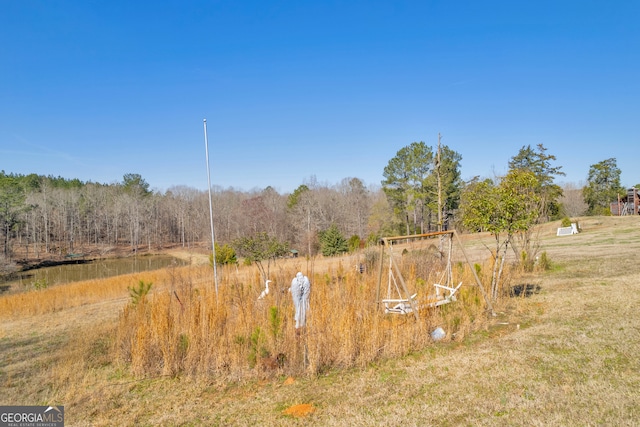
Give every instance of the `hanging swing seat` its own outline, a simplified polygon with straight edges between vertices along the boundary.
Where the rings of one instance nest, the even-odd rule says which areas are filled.
[[[381,300],[385,305],[385,313],[393,313],[406,314],[412,312],[412,301],[415,305],[415,300],[418,294],[416,293],[412,295],[411,294],[410,299],[401,299],[403,298],[393,299],[390,298],[386,299]]]
[[[432,308],[453,302],[457,300],[455,295],[462,285],[461,281],[455,288],[448,286],[437,284],[433,284],[435,290],[435,294],[429,295],[424,303],[424,306]],[[418,307],[417,293],[414,293],[409,299],[397,298],[389,298],[381,300],[385,306],[385,313],[390,313],[407,314],[412,312],[413,310],[412,306]]]
[[[449,303],[457,300],[455,295],[460,287],[463,285],[461,281],[455,288],[448,286],[437,284],[433,285],[435,289],[435,295],[430,296],[427,301],[427,305],[430,307],[435,307]],[[441,289],[443,292],[441,295]],[[448,294],[445,293],[448,291]]]

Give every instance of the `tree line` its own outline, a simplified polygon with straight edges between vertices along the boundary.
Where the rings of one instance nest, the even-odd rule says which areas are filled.
[[[280,194],[271,187],[249,192],[212,187],[215,237],[217,244],[241,251],[259,239],[276,242],[279,256],[294,248],[304,255],[331,255],[377,242],[383,236],[420,233],[453,228],[468,232],[488,231],[509,237],[498,241],[498,248],[504,250],[504,240],[527,247],[527,232],[534,224],[569,215],[590,214],[607,214],[610,202],[624,192],[615,159],[608,159],[590,167],[586,186],[580,190],[583,199],[576,201],[565,196],[555,179],[564,174],[544,146],[525,146],[509,161],[509,171],[506,176],[462,181],[460,167],[461,155],[447,146],[430,147],[425,142],[414,142],[398,151],[384,169],[381,185],[366,186],[358,177],[345,178],[336,185],[319,184],[313,177],[290,193]],[[184,186],[173,187],[163,192],[152,191],[142,176],[134,173],[124,175],[121,183],[103,184],[50,176],[10,174],[0,171],[0,235],[2,239],[1,260],[5,265],[18,257],[37,259],[55,254],[61,256],[90,251],[105,252],[124,247],[135,253],[143,248],[151,250],[178,245],[186,248],[210,242],[209,204],[207,192]]]

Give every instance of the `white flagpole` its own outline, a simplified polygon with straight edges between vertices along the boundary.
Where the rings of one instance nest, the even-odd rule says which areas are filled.
[[[216,264],[215,243],[214,232],[213,213],[212,204],[211,181],[210,177],[209,156],[208,144],[207,127],[207,123],[205,118],[204,121],[204,127],[205,149],[206,155],[207,175],[209,202],[210,223],[213,260],[214,282],[216,297],[217,299],[218,293],[218,286]]]

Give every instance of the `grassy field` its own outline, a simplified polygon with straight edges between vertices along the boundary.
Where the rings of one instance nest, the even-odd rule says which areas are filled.
[[[395,343],[388,335],[406,338],[407,330],[426,334],[436,323],[416,328],[409,319],[389,321],[389,325],[377,325],[371,337],[356,335],[357,326],[310,331],[305,343],[316,345],[307,358],[324,361],[326,368],[315,367],[267,370],[258,365],[220,375],[214,366],[208,376],[201,361],[194,362],[192,370],[185,369],[193,356],[185,353],[182,368],[168,371],[150,365],[135,373],[130,362],[120,360],[114,346],[126,331],[145,331],[144,318],[127,316],[127,287],[141,280],[153,282],[159,291],[207,285],[206,266],[151,273],[123,279],[70,285],[19,296],[0,297],[0,405],[64,404],[67,426],[289,425],[358,426],[383,425],[568,425],[637,425],[640,415],[640,314],[640,273],[637,269],[640,246],[640,217],[600,217],[580,219],[580,235],[555,237],[556,222],[540,228],[541,245],[553,264],[550,271],[511,278],[511,285],[533,290],[527,296],[502,299],[495,307],[498,316],[465,321],[456,337],[433,343],[415,338],[417,349],[396,348],[387,356],[343,361],[360,341]],[[318,283],[324,277],[344,276],[347,284],[352,277],[340,271],[354,260],[310,264],[304,260],[291,260],[273,270],[280,290],[295,271],[312,272]],[[486,246],[492,247],[491,236],[464,236],[465,247],[475,262],[487,257]],[[343,308],[338,302],[320,311],[340,322],[357,322],[362,320],[337,315]],[[277,343],[288,353],[298,338],[290,331]],[[450,332],[454,327],[444,315],[436,319]],[[284,297],[279,308],[288,313],[288,300]],[[260,312],[260,307],[251,303],[251,317]],[[171,309],[158,298],[155,306]],[[316,291],[318,304],[327,304]],[[392,357],[394,350],[407,355]],[[251,296],[259,290],[243,290]],[[196,293],[195,302],[205,297]],[[162,351],[155,356],[162,361]]]

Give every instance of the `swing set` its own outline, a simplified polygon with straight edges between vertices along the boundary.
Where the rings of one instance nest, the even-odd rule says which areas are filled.
[[[456,301],[456,294],[463,284],[463,281],[457,284],[453,281],[452,264],[453,238],[455,238],[474,276],[476,282],[483,295],[488,308],[494,316],[495,315],[492,305],[476,272],[470,262],[459,237],[455,230],[382,238],[378,286],[376,299],[384,305],[385,313],[407,314],[413,313],[417,321],[419,317],[418,312],[420,308],[433,308]],[[402,241],[410,242],[423,241],[435,237],[440,237],[438,252],[442,258],[446,249],[446,263],[437,283],[433,283],[433,293],[423,298],[418,299],[418,292],[410,293],[404,278],[396,260],[396,256],[392,247]],[[388,282],[386,298],[380,298],[383,273],[386,249],[389,261],[388,274]],[[447,247],[443,248],[446,239]]]

